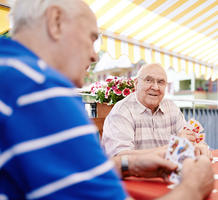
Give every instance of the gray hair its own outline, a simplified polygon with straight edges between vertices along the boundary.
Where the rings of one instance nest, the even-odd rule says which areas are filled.
[[[10,16],[11,26],[11,33],[12,35],[19,31],[23,26],[29,26],[41,18],[44,14],[48,7],[56,5],[61,7],[66,10],[69,10],[70,7],[72,13],[72,6],[74,2],[78,2],[78,0],[15,0],[15,1],[11,6]]]

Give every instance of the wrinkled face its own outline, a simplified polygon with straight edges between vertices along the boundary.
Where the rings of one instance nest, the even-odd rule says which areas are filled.
[[[61,68],[63,68],[62,73],[75,83],[77,87],[82,87],[84,82],[84,78],[91,63],[97,61],[98,57],[94,50],[93,45],[95,41],[98,37],[98,30],[95,17],[91,10],[87,6],[82,4],[80,9],[80,13],[76,17],[74,16],[66,20],[64,26],[64,33],[62,42],[60,48],[60,55],[63,61]]]
[[[148,108],[151,109],[152,113],[154,113],[164,96],[167,82],[167,79],[165,71],[158,65],[151,65],[151,66],[144,68],[141,72],[139,76],[136,81],[136,93],[137,97],[140,102],[141,103]]]

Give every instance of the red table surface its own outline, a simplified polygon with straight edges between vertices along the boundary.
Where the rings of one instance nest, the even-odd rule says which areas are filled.
[[[129,178],[123,181],[124,185],[124,186],[129,194],[135,199],[138,200],[149,200],[160,197],[172,190],[167,188],[167,184],[163,182],[163,180],[158,178],[154,178],[150,179],[143,178],[129,177]],[[218,192],[217,192],[213,193],[209,196],[208,200],[218,200]],[[212,165],[215,174],[218,174],[218,162],[217,162]],[[218,157],[218,150],[214,150],[213,152],[213,156]],[[215,189],[218,191],[218,180],[216,180],[215,183],[214,189]]]

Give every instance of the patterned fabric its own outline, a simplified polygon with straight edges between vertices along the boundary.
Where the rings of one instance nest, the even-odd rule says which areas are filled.
[[[156,112],[152,115],[151,110],[147,108],[138,101],[136,97],[135,92],[117,103],[106,118],[104,124],[102,142],[103,148],[104,146],[106,152],[109,156],[113,156],[124,150],[130,150],[145,149],[157,147],[162,146],[168,144],[171,135],[177,135],[183,128],[186,122],[183,115],[179,109],[172,101],[165,99],[160,103],[159,107]]]
[[[113,163],[107,159],[103,153],[97,138],[96,132],[96,128],[90,121],[87,114],[84,110],[84,106],[80,97],[76,96],[75,87],[71,82],[51,68],[44,62],[22,45],[10,39],[0,39],[0,131],[0,199],[10,199],[14,200],[29,199],[42,199],[51,200],[58,199],[62,200],[75,199],[125,199],[126,195],[121,186],[120,181],[113,169]]]

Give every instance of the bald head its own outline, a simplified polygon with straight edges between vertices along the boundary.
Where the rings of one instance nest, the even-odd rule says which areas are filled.
[[[163,75],[165,78],[166,81],[167,79],[167,75],[165,71],[162,66],[158,63],[154,63],[150,64],[147,64],[142,66],[138,72],[137,75],[137,77],[141,77],[142,78],[146,77],[149,73],[156,72],[159,74]]]

